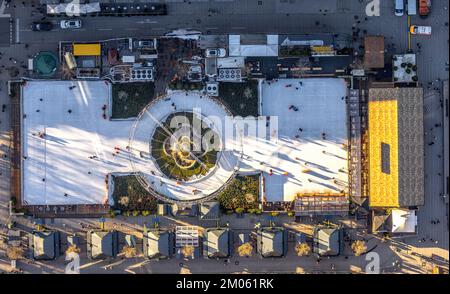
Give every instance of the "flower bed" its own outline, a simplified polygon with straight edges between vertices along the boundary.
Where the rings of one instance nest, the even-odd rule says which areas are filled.
[[[239,115],[243,117],[250,116],[258,116],[258,81],[254,80],[251,80],[244,83],[233,83],[223,82],[219,83],[219,96],[224,103],[228,106],[235,115]]]
[[[232,210],[239,213],[245,212],[257,212],[259,205],[260,175],[252,175],[250,176],[237,176],[233,181],[217,198],[220,204],[222,209],[228,210]]]
[[[154,83],[144,82],[138,82],[134,83],[118,83],[112,85],[112,108],[111,119],[123,119],[136,117],[144,107],[154,99],[155,91]]]
[[[140,184],[135,175],[131,174],[129,175],[119,175],[121,176],[112,175],[114,190],[112,195],[114,202],[114,208],[123,211],[129,211],[147,213],[155,213],[157,208],[157,199],[153,196]]]

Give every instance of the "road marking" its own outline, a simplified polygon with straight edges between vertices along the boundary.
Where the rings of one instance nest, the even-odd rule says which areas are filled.
[[[20,29],[19,18],[16,18],[16,43],[19,43],[20,41],[19,35]]]
[[[11,18],[10,20],[10,29],[9,27],[10,31],[10,43],[12,46],[13,42],[13,38],[12,40],[13,36],[13,22]]]
[[[96,30],[103,31],[110,31],[113,29],[109,28],[100,28]]]
[[[142,24],[155,24],[159,22],[157,21],[151,21],[148,19],[144,20],[146,21],[139,21],[135,23]]]
[[[208,27],[204,29],[208,30],[217,30],[220,28],[214,27]]]
[[[408,50],[411,50],[411,34],[410,30],[411,22],[411,18],[409,14],[407,18],[408,28]]]

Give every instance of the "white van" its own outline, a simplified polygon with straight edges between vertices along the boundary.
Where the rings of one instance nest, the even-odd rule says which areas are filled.
[[[416,15],[417,13],[417,0],[407,0],[407,11],[408,15]]]
[[[395,15],[398,16],[403,16],[404,12],[404,0],[394,0],[395,2]]]

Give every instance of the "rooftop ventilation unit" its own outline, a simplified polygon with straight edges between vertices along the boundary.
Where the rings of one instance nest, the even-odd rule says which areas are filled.
[[[153,68],[145,67],[138,67],[140,68],[135,68],[131,69],[131,81],[153,81],[154,79],[154,77],[153,72],[154,72]]]
[[[242,73],[241,69],[237,68],[222,68],[224,69],[219,69],[219,72],[217,80],[220,81],[242,81]]]
[[[219,83],[207,83],[206,86],[207,94],[210,96],[215,96],[215,97],[219,96]]]

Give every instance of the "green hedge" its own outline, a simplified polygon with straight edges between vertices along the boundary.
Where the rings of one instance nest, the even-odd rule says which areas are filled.
[[[157,208],[157,200],[154,196],[150,195],[148,191],[140,184],[135,175],[126,175],[124,176],[112,176],[114,184],[114,191],[112,196],[114,200],[114,209],[118,209],[118,210],[134,212],[134,211],[155,213]],[[126,199],[123,198],[128,198],[127,203],[123,203]]]
[[[154,83],[148,82],[136,82],[134,83],[118,83],[112,85],[112,111],[111,118],[115,119],[122,118],[132,118],[137,116],[142,110],[146,105],[154,99],[155,91]]]
[[[219,83],[219,96],[231,110],[235,115],[239,115],[243,117],[250,116],[258,116],[258,81],[254,80],[252,80],[242,83],[235,83],[223,82]]]
[[[217,198],[220,204],[222,209],[227,210],[231,210],[235,211],[239,213],[245,211],[252,213],[256,213],[258,211],[260,183],[259,179],[259,175],[254,175],[250,176],[240,176],[236,177],[233,181]]]
[[[201,155],[196,155],[203,164],[195,163],[191,168],[180,168],[176,163],[173,157],[166,154],[164,150],[164,142],[169,138],[169,134],[161,127],[158,127],[153,136],[151,142],[151,154],[157,163],[159,168],[167,177],[178,180],[187,180],[196,175],[205,175],[209,170],[215,166],[217,159],[218,152],[216,150],[212,150]],[[164,123],[164,127],[174,133],[175,129],[170,129],[170,121],[175,116],[185,116],[189,121],[190,125],[192,125],[192,113],[179,112],[170,115]],[[202,129],[202,136],[211,129],[208,128],[206,129]]]

